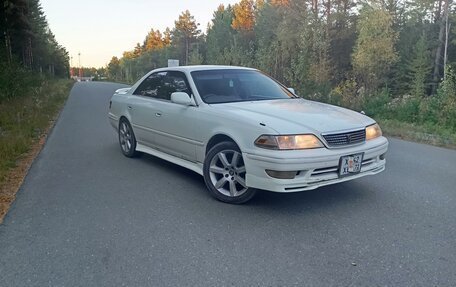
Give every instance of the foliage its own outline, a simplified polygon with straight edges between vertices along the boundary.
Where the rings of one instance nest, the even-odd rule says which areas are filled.
[[[195,20],[188,10],[187,10],[178,16],[180,17],[175,22],[175,26],[171,34],[171,41],[175,44],[175,48],[179,51],[179,60],[183,63],[187,65],[189,59],[189,55],[192,49],[192,44],[197,42],[198,37],[201,32],[198,28],[198,25]]]
[[[440,121],[446,126],[451,127],[454,132],[456,132],[456,74],[454,70],[450,65],[445,68],[445,78],[438,92],[439,97],[441,97],[441,101],[443,104],[440,115]]]
[[[447,78],[443,83],[443,55],[436,52],[442,44],[440,38],[445,0],[434,1],[430,0],[398,1],[362,0],[313,1],[291,0],[240,0],[235,5],[220,5],[214,12],[205,34],[200,33],[196,19],[187,11],[183,12],[173,27],[162,32],[152,29],[146,38],[139,54],[129,50],[116,64],[111,62],[107,72],[120,81],[133,82],[149,70],[167,65],[167,59],[179,59],[181,64],[217,64],[250,66],[261,70],[287,85],[294,88],[300,96],[364,111],[374,117],[424,125],[428,124],[441,125],[447,130],[452,130],[454,125],[454,99],[452,71],[448,67]],[[451,27],[448,51],[448,66],[456,65],[456,4],[449,1]],[[433,78],[433,70],[437,71],[438,79]]]
[[[405,123],[416,124],[423,126],[438,128],[449,132],[456,133],[456,76],[452,68],[449,65],[446,69],[446,78],[442,83],[436,96],[431,97],[423,95],[405,95],[391,99],[390,91],[386,90],[375,94],[368,98],[364,106],[367,114],[376,118],[394,120]]]
[[[234,16],[231,24],[232,28],[238,31],[244,32],[246,33],[252,31],[254,26],[254,4],[253,0],[242,0],[238,3],[233,6],[233,12]]]
[[[229,56],[227,55],[229,52],[228,48],[231,46],[232,39],[234,34],[234,31],[231,26],[231,22],[233,21],[233,11],[231,5],[226,8],[221,4],[214,13],[213,16],[212,22],[208,28],[207,33],[206,39],[207,53],[206,55],[207,63],[212,63],[229,64]]]
[[[0,15],[0,32],[1,36],[0,41],[1,50],[0,55],[5,60],[2,64],[14,66],[16,61],[24,68],[53,76],[68,76],[69,67],[68,63],[69,59],[67,51],[61,46],[57,42],[49,27],[41,6],[39,0],[3,0]]]
[[[163,48],[166,45],[162,35],[160,31],[151,29],[151,30],[144,41],[143,48],[143,50],[148,51],[158,50]]]
[[[121,80],[121,73],[120,62],[118,58],[114,56],[109,63],[107,67],[107,71],[108,77],[114,80]]]
[[[347,79],[341,83],[331,91],[330,98],[331,103],[351,108],[352,109],[360,111],[363,108],[365,99],[363,94],[359,92],[359,86],[355,79]]]
[[[0,159],[0,183],[2,182],[10,168],[14,167],[16,161],[20,155],[26,152],[30,149],[30,145],[38,139],[45,131],[49,126],[50,121],[53,120],[56,114],[60,109],[69,93],[70,89],[74,82],[70,80],[37,80],[32,83],[26,81],[26,79],[21,79],[20,82],[23,86],[29,87],[22,91],[21,97],[16,97],[7,99],[0,102]],[[33,77],[33,75],[28,76]]]
[[[0,65],[3,67],[0,70],[0,103],[1,103],[7,100],[10,100],[16,97],[20,97],[27,94],[37,86],[42,81],[42,77],[33,73],[16,62],[13,62],[10,64],[0,61]]]
[[[188,63],[190,65],[199,65],[203,63],[203,58],[197,49],[191,51],[189,56]]]
[[[393,17],[386,11],[380,8],[365,6],[361,11],[359,16],[358,31],[358,36],[353,55],[353,60],[354,72],[360,79],[368,91],[375,91],[386,79],[390,68],[397,60],[397,54],[395,50],[395,45],[397,34],[393,29]]]
[[[357,35],[356,34],[357,15],[354,13],[355,1],[351,0],[341,0],[333,3],[333,9],[328,11],[331,13],[327,18],[328,22],[327,25],[329,41],[329,54],[332,67],[332,84],[335,85],[352,76],[349,74],[352,69],[352,60],[351,56],[354,48]]]
[[[30,149],[32,144],[37,142],[42,134],[46,131],[68,95],[74,81],[59,79],[68,77],[69,67],[69,59],[66,50],[58,44],[49,27],[42,9],[39,0],[4,0],[1,5],[0,14],[0,157],[0,185],[3,183],[10,169],[15,166],[19,157]],[[0,202],[7,203],[12,198],[6,197],[0,198]],[[0,197],[5,195],[0,193]]]
[[[411,94],[416,97],[424,97],[427,93],[427,88],[429,80],[428,77],[431,71],[431,67],[430,56],[429,50],[427,46],[426,35],[423,33],[417,42],[414,48],[413,55],[414,56],[408,68],[410,73],[409,89]]]

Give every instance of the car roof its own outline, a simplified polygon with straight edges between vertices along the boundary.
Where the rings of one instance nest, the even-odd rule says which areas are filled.
[[[156,69],[155,68],[154,72],[167,71],[174,71],[191,72],[196,71],[215,70],[233,69],[252,70],[256,70],[256,69],[245,67],[236,66],[216,65],[190,65],[188,66],[167,67]]]

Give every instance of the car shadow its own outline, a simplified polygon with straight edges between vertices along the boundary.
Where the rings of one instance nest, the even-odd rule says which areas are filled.
[[[321,187],[314,190],[291,193],[279,193],[259,190],[254,198],[241,206],[262,210],[291,213],[302,213],[305,209],[309,210],[316,209],[328,208],[340,205],[349,205],[353,207],[358,203],[371,200],[375,196],[372,192],[371,188],[365,183],[359,180]],[[165,173],[170,173],[172,177],[180,177],[192,187],[187,190],[192,193],[197,190],[197,194],[192,195],[206,199],[212,199],[206,188],[203,177],[197,173],[188,169],[159,158],[148,154],[143,154],[137,159],[145,162],[149,165],[159,166]],[[225,204],[219,202],[214,199],[214,203]]]
[[[178,176],[183,177],[187,180],[193,185],[201,185],[202,188],[206,188],[203,177],[197,173],[181,166],[148,154],[142,153],[139,157],[140,159],[152,164],[156,165],[167,172],[174,173],[173,176]]]
[[[356,203],[369,200],[372,195],[365,189],[363,184],[356,181],[351,182],[347,182],[321,187],[313,190],[290,193],[279,193],[260,190],[254,198],[250,202],[246,203],[251,206],[266,208],[272,208],[276,210],[285,210],[288,212],[302,212],[303,207],[309,208],[331,206]]]

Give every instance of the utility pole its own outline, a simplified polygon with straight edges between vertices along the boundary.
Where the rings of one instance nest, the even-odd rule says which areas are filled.
[[[73,61],[73,56],[70,55],[70,67],[69,71],[70,73],[70,77],[71,79],[74,75],[73,74],[73,66],[72,59]]]
[[[83,76],[83,74],[81,64],[81,54],[79,51],[78,55],[79,65],[79,78],[82,78]]]

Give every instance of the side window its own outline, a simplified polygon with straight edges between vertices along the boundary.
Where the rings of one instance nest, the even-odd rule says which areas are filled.
[[[164,81],[166,74],[166,72],[159,72],[161,73],[156,73],[152,74],[143,81],[138,87],[135,91],[134,94],[135,95],[145,96],[157,98],[163,98],[160,94],[161,89],[164,85]]]
[[[166,99],[170,100],[172,92],[185,92],[190,95],[191,94],[186,77],[184,73],[175,71],[170,71],[172,72],[168,72],[163,87],[163,94],[166,98]]]
[[[135,91],[134,95],[146,96],[160,99],[169,100],[171,99],[171,94],[174,92],[185,92],[191,94],[185,74],[181,72],[171,71],[169,72],[164,72],[156,73],[152,74],[141,83]]]

